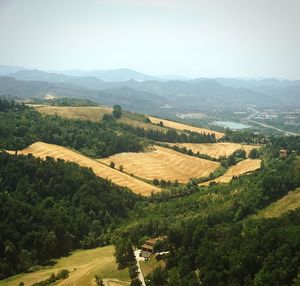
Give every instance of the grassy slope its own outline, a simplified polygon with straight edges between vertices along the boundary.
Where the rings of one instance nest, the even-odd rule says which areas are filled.
[[[117,265],[114,256],[114,246],[106,246],[88,250],[82,250],[76,251],[69,256],[57,260],[55,265],[47,268],[47,267],[41,269],[30,273],[23,273],[9,278],[0,282],[0,286],[9,285],[18,285],[22,280],[26,285],[30,285],[34,283],[48,278],[52,273],[56,273],[62,269],[67,269],[71,272],[68,279],[60,281],[57,285],[71,285],[75,286],[86,285],[94,285],[94,273],[105,279],[115,279],[126,282],[130,281],[128,273],[128,269],[121,270],[117,270]]]
[[[154,256],[149,259],[150,260],[144,261],[140,261],[140,265],[142,272],[144,276],[145,277],[155,270],[157,268],[160,266],[163,267],[165,266],[165,262],[161,260],[162,261],[157,261],[156,258],[156,256]]]
[[[290,192],[285,196],[279,200],[273,203],[264,209],[258,212],[254,217],[258,217],[260,218],[262,217],[267,218],[274,217],[278,217],[284,213],[285,213],[290,210],[293,210],[297,208],[300,208],[300,188]]]

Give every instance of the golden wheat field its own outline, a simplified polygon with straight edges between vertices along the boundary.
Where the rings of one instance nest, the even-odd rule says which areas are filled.
[[[107,246],[88,250],[79,250],[74,252],[69,256],[61,258],[55,261],[56,263],[54,266],[46,267],[33,272],[23,273],[9,278],[0,282],[0,285],[14,286],[18,286],[20,282],[24,282],[25,285],[32,285],[32,284],[46,279],[50,277],[51,273],[57,274],[61,269],[68,269],[70,273],[68,278],[55,283],[55,285],[66,286],[79,286],[84,285],[91,286],[95,285],[94,278],[94,274],[96,274],[103,278],[107,285],[113,285],[117,286],[129,285],[130,279],[128,273],[128,269],[118,270],[114,255],[115,250],[113,246]]]
[[[215,134],[216,139],[219,139],[223,137],[224,135],[224,133],[219,132],[210,130],[208,129],[197,127],[192,126],[176,122],[168,120],[158,118],[150,116],[148,116],[151,122],[155,124],[159,124],[161,121],[165,127],[173,128],[179,130],[183,131],[184,130],[188,130],[193,132],[211,134]]]
[[[109,167],[94,160],[84,156],[76,152],[64,147],[52,144],[48,144],[43,142],[36,142],[27,148],[17,153],[22,154],[31,154],[36,157],[44,159],[48,156],[57,159],[62,159],[66,161],[74,162],[82,166],[86,167],[91,168],[97,176],[110,180],[114,183],[118,185],[127,187],[137,194],[148,196],[153,192],[157,192],[161,190],[160,189],[147,183],[130,176],[115,169]]]
[[[100,121],[105,113],[109,113],[109,115],[112,111],[112,108],[106,107],[93,106],[83,107],[59,106],[39,105],[33,105],[34,108],[39,112],[48,115],[57,115],[65,118],[72,119],[90,120],[93,121]]]
[[[173,181],[178,180],[178,182],[185,183],[191,178],[198,178],[208,176],[213,171],[219,167],[219,163],[190,156],[174,151],[170,149],[158,146],[153,146],[153,148],[147,152],[133,153],[120,153],[107,158],[98,160],[108,165],[108,164],[113,161],[118,169],[120,165],[122,165],[126,173],[132,173],[136,176],[151,180],[156,179],[154,178]]]
[[[203,183],[199,184],[204,186],[208,186],[211,182],[222,183],[227,183],[231,181],[234,175],[235,176],[239,176],[256,170],[260,168],[261,166],[261,160],[259,159],[246,159],[229,168],[225,173],[225,174],[213,180]]]
[[[227,157],[234,153],[236,150],[241,149],[246,151],[247,156],[248,156],[250,151],[255,148],[259,148],[261,146],[257,145],[248,145],[236,143],[225,143],[220,143],[168,143],[168,145],[173,146],[175,145],[181,147],[181,148],[186,147],[187,149],[191,149],[194,153],[200,152],[198,153],[203,154],[209,155],[209,156],[214,158],[218,158],[221,156],[225,156]]]

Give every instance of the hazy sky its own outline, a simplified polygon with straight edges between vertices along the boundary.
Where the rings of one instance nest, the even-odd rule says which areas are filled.
[[[169,74],[178,74],[187,76],[266,77],[300,78],[300,0],[0,0],[0,64],[19,65],[32,68],[47,69],[99,69],[130,68],[154,75]]]

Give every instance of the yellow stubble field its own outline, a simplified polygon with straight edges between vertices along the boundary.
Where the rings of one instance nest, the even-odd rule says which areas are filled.
[[[174,151],[170,149],[154,145],[152,149],[147,152],[133,153],[120,153],[104,159],[100,159],[98,160],[108,165],[113,161],[118,169],[120,165],[122,165],[126,173],[131,173],[136,176],[151,180],[155,179],[161,179],[173,181],[177,180],[181,183],[186,183],[191,178],[198,178],[207,176],[212,172],[219,167],[219,163],[190,156]]]
[[[248,156],[251,150],[256,148],[256,149],[260,147],[259,145],[248,145],[236,143],[229,143],[222,142],[218,143],[168,143],[168,145],[172,146],[176,145],[182,148],[184,147],[191,150],[195,153],[199,152],[201,154],[205,154],[209,156],[214,158],[218,158],[221,156],[225,156],[227,157],[234,153],[236,150],[241,149],[246,151],[246,155]]]
[[[92,168],[93,172],[98,176],[107,179],[120,186],[128,187],[130,189],[134,192],[145,196],[149,196],[153,192],[159,192],[160,189],[152,185],[121,172],[115,169],[113,169],[90,158],[84,156],[76,152],[64,147],[52,144],[41,142],[36,142],[25,149],[18,152],[18,154],[24,154],[26,155],[31,153],[33,156],[38,157],[44,159],[48,156],[57,159],[62,159],[66,161],[74,162],[84,167]]]
[[[223,137],[225,133],[210,130],[205,128],[196,127],[168,120],[158,118],[150,116],[148,116],[148,117],[152,123],[157,124],[159,124],[161,121],[165,127],[173,128],[179,130],[183,131],[184,130],[188,130],[193,132],[211,134],[215,134],[216,139],[219,139]]]
[[[260,168],[261,166],[261,160],[259,159],[246,159],[229,168],[225,173],[225,174],[213,180],[202,183],[200,185],[204,186],[208,186],[211,182],[222,183],[227,183],[231,181],[234,176],[238,176],[252,172]]]
[[[58,106],[40,105],[33,105],[34,108],[39,112],[43,114],[50,115],[56,115],[69,119],[79,119],[83,120],[100,121],[105,113],[107,113],[111,114],[112,110],[112,108],[106,107],[92,106],[84,107]]]

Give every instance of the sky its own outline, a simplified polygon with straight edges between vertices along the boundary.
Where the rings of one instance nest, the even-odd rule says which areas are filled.
[[[44,70],[60,70],[83,69],[83,70],[128,68],[152,75],[180,75],[188,77],[270,77],[300,79],[300,0],[295,0],[0,0],[0,64],[23,66],[27,68],[36,68]]]

